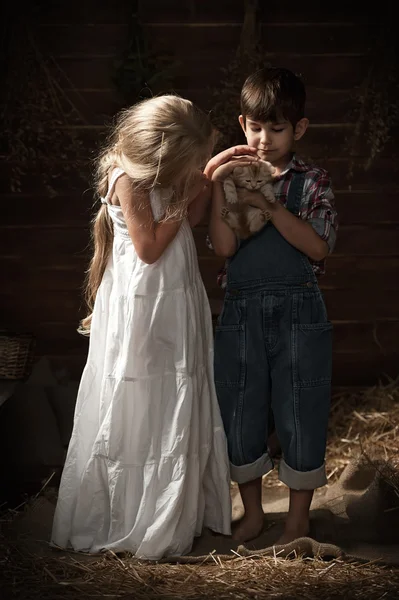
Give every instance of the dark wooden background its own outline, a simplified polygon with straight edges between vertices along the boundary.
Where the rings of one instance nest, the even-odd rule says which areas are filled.
[[[348,180],[349,158],[346,143],[355,128],[356,91],[367,75],[370,63],[370,21],[347,6],[331,3],[324,10],[316,3],[290,2],[261,2],[262,42],[273,65],[285,66],[302,74],[308,89],[308,114],[311,126],[299,150],[330,170],[333,180],[341,223],[336,251],[328,260],[328,272],[321,285],[335,329],[334,348],[334,385],[339,386],[373,385],[385,374],[395,378],[399,373],[399,270],[399,209],[397,160],[392,156],[393,140],[369,171],[361,167],[368,152],[365,144],[357,152],[353,177]],[[26,177],[19,193],[10,193],[8,166],[3,164],[0,171],[1,223],[0,227],[2,278],[0,295],[1,325],[17,331],[32,331],[37,337],[37,354],[50,356],[55,365],[69,368],[74,376],[78,376],[84,364],[88,343],[75,332],[78,321],[83,314],[81,288],[88,257],[88,230],[93,200],[89,178],[76,186],[74,173],[56,197],[50,197],[36,176]],[[41,50],[55,58],[63,72],[63,87],[85,115],[86,124],[73,127],[83,141],[89,157],[93,155],[104,130],[104,124],[124,103],[114,84],[115,62],[126,46],[131,3],[125,0],[102,2],[72,0],[56,4],[42,16],[38,30]],[[205,109],[210,109],[214,100],[210,89],[218,86],[222,76],[221,68],[227,66],[239,42],[244,13],[244,0],[202,0],[176,1],[147,0],[141,3],[140,14],[151,53],[172,57],[180,62],[173,84],[175,91],[193,100]],[[221,262],[205,246],[206,226],[195,229],[200,266],[214,314],[220,309],[222,295],[216,284],[216,275]]]

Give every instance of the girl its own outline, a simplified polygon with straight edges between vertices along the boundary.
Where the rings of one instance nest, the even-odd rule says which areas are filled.
[[[196,225],[207,200],[206,181],[200,170],[212,152],[214,133],[208,118],[186,99],[165,95],[145,101],[121,113],[110,142],[99,160],[97,172],[97,189],[102,203],[94,222],[94,254],[88,274],[87,293],[92,313],[82,323],[83,332],[90,333],[90,347],[78,394],[73,430],[60,487],[52,534],[53,545],[91,552],[109,549],[135,553],[137,557],[154,560],[190,552],[194,538],[206,526],[219,533],[229,534],[231,514],[229,469],[226,442],[213,382],[212,324],[208,300],[199,271],[196,250],[189,222]]]

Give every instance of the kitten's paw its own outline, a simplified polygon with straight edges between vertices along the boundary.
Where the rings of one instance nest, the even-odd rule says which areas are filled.
[[[266,200],[270,203],[272,203],[272,204],[276,202],[276,199],[273,191],[271,190],[265,194],[265,196]]]
[[[222,218],[225,219],[229,216],[230,212],[230,211],[227,207],[223,206],[221,210],[221,214],[220,212]]]
[[[266,200],[271,203],[275,203],[276,201],[275,195],[273,189],[274,188],[270,185],[268,184],[261,189],[261,190]]]
[[[265,210],[263,210],[260,215],[260,219],[265,223],[271,220],[272,216],[270,212]]]

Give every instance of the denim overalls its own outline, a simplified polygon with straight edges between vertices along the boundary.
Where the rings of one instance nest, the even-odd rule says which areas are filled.
[[[283,454],[279,471],[280,480],[293,489],[314,489],[326,483],[324,460],[330,402],[332,355],[332,325],[328,320],[325,305],[312,268],[306,256],[286,241],[272,224],[267,224],[258,234],[243,242],[229,263],[225,301],[215,336],[215,379],[218,398],[228,442],[232,480],[242,484],[264,475],[274,467],[267,451],[267,433],[271,406]],[[297,173],[291,182],[286,209],[299,216],[305,173]]]

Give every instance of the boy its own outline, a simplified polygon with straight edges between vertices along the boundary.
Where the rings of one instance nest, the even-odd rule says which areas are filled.
[[[314,490],[326,483],[324,459],[330,400],[332,349],[332,330],[316,278],[324,273],[325,258],[334,248],[337,224],[330,179],[325,170],[298,159],[293,153],[294,143],[305,134],[309,122],[305,115],[306,94],[302,81],[287,69],[265,68],[248,77],[242,89],[240,123],[251,149],[245,157],[231,158],[240,151],[229,150],[211,160],[205,171],[214,183],[209,235],[215,253],[229,258],[223,284],[226,289],[225,301],[215,336],[215,378],[219,402],[228,441],[232,479],[238,483],[245,511],[233,534],[235,540],[248,541],[261,533],[265,521],[262,506],[262,477],[274,467],[266,445],[271,407],[283,455],[280,462],[279,477],[290,489],[289,510],[283,535],[276,543],[285,544],[309,533],[309,512]],[[238,243],[234,233],[221,218],[224,197],[222,182],[236,165],[260,159],[267,160],[276,168],[275,194],[277,202],[268,206],[273,218],[260,232],[247,240]]]

